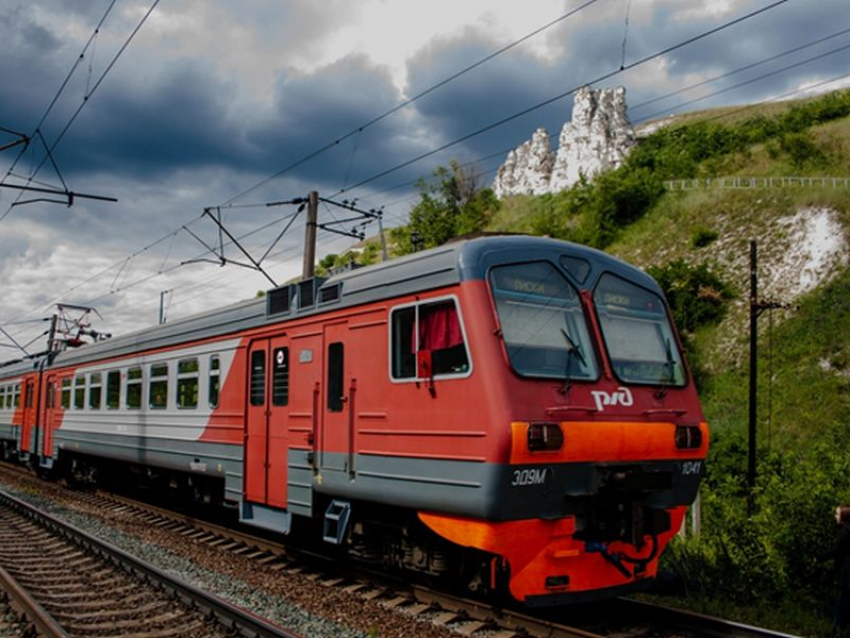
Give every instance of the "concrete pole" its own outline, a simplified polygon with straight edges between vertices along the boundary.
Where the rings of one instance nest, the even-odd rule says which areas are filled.
[[[308,216],[305,231],[305,237],[304,256],[302,272],[302,279],[305,280],[313,277],[315,273],[315,265],[318,205],[318,192],[313,191],[309,193],[308,208],[307,207]]]

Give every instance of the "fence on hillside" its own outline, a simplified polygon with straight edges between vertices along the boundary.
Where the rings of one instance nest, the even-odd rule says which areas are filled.
[[[829,188],[850,188],[850,177],[721,177],[717,178],[705,178],[674,180],[665,181],[664,185],[667,190],[676,191],[681,191],[707,189],[746,189],[822,187]]]

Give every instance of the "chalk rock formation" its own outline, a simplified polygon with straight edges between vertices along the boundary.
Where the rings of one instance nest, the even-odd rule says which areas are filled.
[[[572,119],[562,127],[557,152],[552,151],[548,133],[540,127],[531,139],[509,153],[505,163],[498,171],[493,187],[497,197],[518,194],[534,194],[555,193],[568,188],[580,180],[582,175],[589,179],[602,171],[615,168],[622,163],[635,142],[635,134],[626,114],[625,88],[593,90],[586,86],[575,94]]]
[[[549,133],[543,128],[539,128],[534,133],[531,140],[525,142],[516,149],[510,151],[504,164],[498,171],[494,188],[497,197],[513,194],[539,195],[549,192],[549,178],[552,172],[556,154],[552,151]]]

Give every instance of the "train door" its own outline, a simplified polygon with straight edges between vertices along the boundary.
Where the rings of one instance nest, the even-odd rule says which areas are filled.
[[[244,485],[245,499],[250,502],[281,508],[287,508],[288,416],[290,356],[287,336],[252,341],[248,354],[248,402],[245,435],[245,450]]]
[[[39,420],[41,431],[41,440],[40,451],[42,456],[48,458],[53,457],[53,432],[56,425],[57,416],[56,413],[57,404],[58,380],[57,375],[51,375],[47,378],[46,385],[46,393],[42,405],[42,414]]]
[[[35,392],[36,381],[34,377],[30,377],[23,380],[22,387],[22,422],[20,448],[21,452],[35,452],[33,444],[33,438],[35,425],[37,421],[36,409]]]
[[[350,462],[353,454],[353,428],[351,399],[352,391],[348,381],[350,376],[347,372],[350,362],[346,359],[345,343],[348,332],[347,324],[326,325],[324,332],[324,376],[322,444],[321,469],[327,471],[354,472]]]

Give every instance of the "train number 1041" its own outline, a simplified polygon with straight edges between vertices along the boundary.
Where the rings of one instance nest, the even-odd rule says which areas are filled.
[[[701,471],[702,465],[702,461],[687,461],[682,464],[682,476],[699,475]]]

